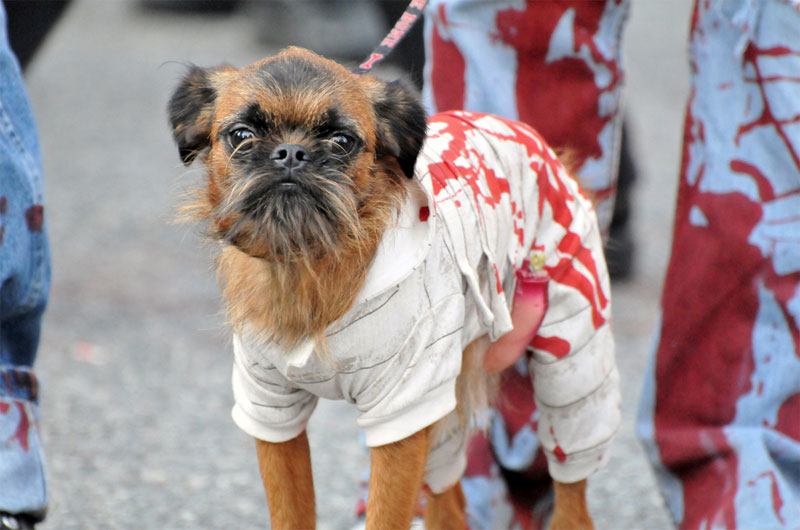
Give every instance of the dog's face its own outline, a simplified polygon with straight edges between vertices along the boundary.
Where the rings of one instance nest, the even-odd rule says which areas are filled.
[[[404,180],[410,177],[425,134],[425,113],[415,94],[400,83],[386,83],[369,76],[357,77],[340,65],[302,49],[293,48],[243,68],[190,69],[174,93],[169,104],[170,120],[182,160],[188,165],[202,152],[209,178],[203,196],[203,216],[209,219],[213,235],[255,257],[278,261],[332,253],[343,246],[359,244],[361,226],[391,194],[404,189]]]

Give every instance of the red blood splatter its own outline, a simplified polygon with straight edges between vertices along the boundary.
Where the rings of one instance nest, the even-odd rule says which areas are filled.
[[[431,81],[436,108],[441,111],[460,109],[464,108],[465,94],[465,61],[458,48],[453,42],[445,38],[440,32],[439,25],[434,24],[431,45],[432,55],[431,59],[436,68],[432,69]],[[439,5],[438,15],[443,27],[447,27],[448,23],[444,5]]]
[[[552,437],[555,444],[555,447],[553,452],[556,457],[558,461],[562,463],[566,461],[567,457],[565,452],[560,446],[556,437],[553,426],[551,424],[549,431]]]
[[[496,283],[496,290],[498,294],[504,292],[500,275],[499,271],[496,265],[497,264],[493,264],[493,269],[495,277]]]
[[[29,231],[34,232],[41,232],[43,224],[43,218],[44,214],[42,205],[36,204],[27,209],[25,212],[26,223]]]
[[[5,214],[7,213],[7,208],[8,202],[7,197],[3,196],[1,197],[0,198],[0,214],[4,215]]]
[[[772,496],[773,510],[781,525],[786,524],[780,513],[780,512],[784,503],[778,485],[774,471],[767,471],[757,476],[755,480],[748,481],[748,485],[755,486],[756,481],[766,477],[770,479],[771,483],[771,492]]]
[[[570,206],[576,199],[562,178],[549,178],[547,167],[554,175],[564,170],[561,164],[536,131],[522,124],[494,117],[508,127],[508,133],[490,132],[495,136],[513,141],[525,147],[529,155],[543,158],[543,166],[531,168],[536,172],[539,191],[539,213],[543,210],[546,204],[550,206],[555,222],[567,229],[567,234],[559,244],[559,251],[571,258],[563,258],[557,265],[546,268],[552,279],[580,291],[591,304],[593,309],[593,323],[598,328],[606,322],[601,312],[608,306],[608,300],[600,288],[600,272],[590,250],[583,245],[579,236],[570,230],[574,219]],[[492,208],[511,192],[507,179],[485,166],[482,155],[467,144],[465,132],[477,127],[474,122],[485,116],[479,113],[464,112],[460,114],[440,114],[433,116],[432,120],[445,123],[452,138],[447,148],[441,154],[442,162],[431,164],[429,168],[434,195],[438,202],[454,198],[444,196],[443,192],[451,180],[457,180],[459,184],[469,186],[476,200],[480,200]],[[455,166],[452,161],[471,152],[470,159],[479,161],[472,167]],[[523,243],[523,220],[513,216],[514,230],[520,242]],[[576,269],[572,257],[586,268],[589,277]],[[481,184],[482,180],[488,189],[488,195]]]
[[[769,181],[757,167],[740,160],[732,160],[729,165],[733,172],[745,174],[752,178],[754,182],[757,186],[759,191],[759,196],[762,201],[774,200],[772,186]]]
[[[5,225],[0,225],[0,244],[4,243],[3,242],[4,237]]]
[[[775,429],[795,440],[800,440],[800,392],[786,399],[779,409]]]
[[[593,322],[596,329],[603,325],[606,320],[601,313],[601,309],[605,309],[609,302],[607,297],[599,286],[599,271],[590,250],[583,246],[581,239],[572,232],[568,232],[559,244],[559,251],[569,256],[573,256],[579,262],[589,271],[593,282],[575,269],[571,260],[563,259],[555,266],[547,269],[550,277],[563,284],[572,286],[581,292],[588,301],[592,302]]]
[[[498,40],[518,50],[516,90],[519,120],[532,125],[554,146],[568,146],[576,150],[578,168],[589,157],[600,158],[604,152],[597,136],[613,116],[600,116],[598,103],[603,93],[614,91],[623,76],[615,61],[605,58],[594,41],[605,6],[605,2],[588,2],[584,0],[571,0],[563,2],[528,2],[524,11],[510,9],[497,13]],[[607,87],[600,88],[596,85],[593,71],[582,58],[567,57],[552,61],[545,61],[553,31],[568,9],[575,10],[573,53],[583,48],[588,49],[593,61],[603,65],[611,74],[611,81]],[[565,103],[564,92],[569,94],[569,103]],[[537,87],[532,93],[531,87]]]
[[[479,431],[469,438],[467,445],[467,466],[465,472],[466,477],[482,476],[487,477],[491,477],[491,470],[494,460],[490,443],[483,432]]]
[[[793,50],[785,46],[777,46],[769,48],[759,48],[751,40],[744,54],[744,60],[752,66],[754,73],[754,77],[746,80],[757,83],[763,106],[761,115],[752,122],[741,125],[737,132],[736,140],[737,146],[741,137],[755,128],[763,126],[772,126],[786,147],[796,167],[800,168],[800,158],[789,138],[789,134],[786,131],[786,126],[800,122],[800,115],[784,120],[777,119],[772,110],[769,99],[766,93],[766,84],[771,82],[793,80],[784,76],[763,76],[759,64],[759,60],[762,56],[773,57],[792,55],[800,57],[800,51]]]
[[[569,354],[571,347],[569,342],[559,337],[545,337],[538,334],[532,341],[531,346],[537,349],[546,351],[558,359],[561,359],[565,357]]]
[[[526,373],[522,374],[513,367],[502,372],[502,382],[496,407],[504,420],[509,438],[513,437],[519,430],[527,426],[535,431],[538,427],[538,422],[532,422],[531,419],[536,408],[533,398],[534,392],[530,375]]]
[[[795,297],[797,292],[800,287],[800,273],[796,273],[781,275],[776,273],[770,261],[768,271],[764,279],[765,285],[772,293],[776,300],[783,315],[794,344],[793,350],[796,356],[800,357],[800,329],[794,315],[789,308],[789,304]]]
[[[16,407],[19,413],[20,417],[17,427],[12,435],[8,438],[8,442],[16,440],[22,449],[27,452],[29,450],[28,435],[30,427],[28,416],[23,402],[16,400],[11,401]],[[9,403],[5,402],[0,402],[0,414],[7,414],[11,408]]]
[[[419,219],[421,222],[425,222],[429,219],[430,213],[429,207],[425,206],[424,206],[420,208],[419,213]]]

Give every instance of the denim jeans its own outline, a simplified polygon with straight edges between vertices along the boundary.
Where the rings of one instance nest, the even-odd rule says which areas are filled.
[[[39,340],[41,322],[50,286],[50,257],[43,215],[42,167],[37,132],[18,63],[8,45],[5,11],[0,3],[0,511],[29,514],[40,517],[44,515],[48,494],[38,426],[39,412],[37,379],[32,369]]]
[[[800,54],[800,0],[696,0],[690,35],[691,95],[687,109],[671,258],[663,287],[662,313],[641,399],[637,429],[647,449],[661,489],[674,520],[681,529],[720,528],[800,528],[800,268],[800,84],[797,79]]]

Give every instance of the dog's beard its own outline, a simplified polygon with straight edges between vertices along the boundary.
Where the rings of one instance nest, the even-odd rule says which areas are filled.
[[[216,216],[228,216],[233,221],[216,223],[215,235],[230,244],[224,246],[217,265],[232,324],[240,332],[256,333],[259,340],[279,342],[287,348],[303,338],[312,338],[323,345],[325,331],[330,323],[343,316],[352,305],[362,285],[383,233],[394,222],[406,195],[404,181],[383,172],[376,166],[369,186],[356,189],[347,175],[330,172],[296,188],[273,188],[276,179],[261,175],[241,179],[230,189],[221,205],[214,209]]]
[[[238,180],[231,188],[217,212],[218,219],[235,219],[231,225],[222,229],[220,237],[249,255],[275,262],[315,261],[324,256],[334,259],[351,249],[358,248],[362,233],[358,212],[359,202],[349,176],[334,169],[327,169],[323,174],[307,172],[288,178],[267,174],[254,174]]]

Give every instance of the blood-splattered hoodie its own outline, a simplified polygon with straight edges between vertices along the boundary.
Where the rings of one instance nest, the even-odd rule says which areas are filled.
[[[512,315],[520,270],[547,278],[545,314],[540,326],[517,321],[519,326],[531,326],[530,365],[538,411],[538,436],[547,456],[551,477],[564,483],[583,479],[607,462],[609,445],[620,423],[620,400],[610,321],[610,289],[597,222],[592,206],[541,137],[526,125],[488,115],[461,111],[438,114],[429,119],[428,137],[418,159],[409,196],[395,226],[387,230],[356,303],[344,317],[328,327],[326,355],[319,355],[311,339],[287,350],[275,344],[259,342],[246,335],[234,337],[234,420],[245,432],[270,442],[288,441],[302,432],[319,398],[344,399],[356,404],[368,447],[398,441],[452,413],[456,407],[455,380],[461,368],[462,351],[470,342],[485,334],[494,342],[513,330]],[[430,450],[425,483],[438,493],[459,479],[466,466],[464,434],[446,431]]]

